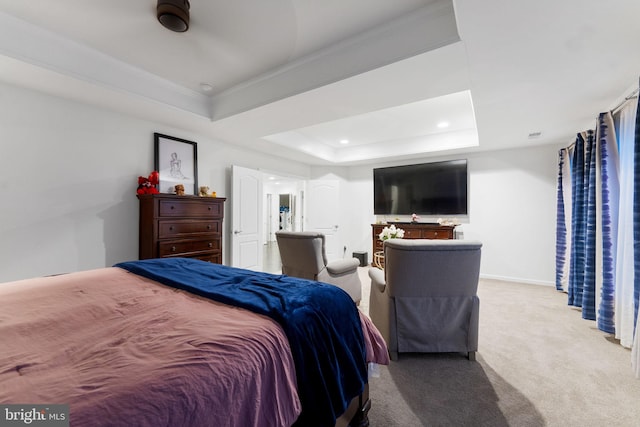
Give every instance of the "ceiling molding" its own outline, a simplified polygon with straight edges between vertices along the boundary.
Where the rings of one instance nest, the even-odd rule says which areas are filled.
[[[211,118],[209,97],[164,79],[156,75],[135,67],[98,51],[2,12],[0,12],[0,54],[56,73],[66,75],[96,85],[117,91],[136,95],[177,108],[202,117]]]
[[[417,11],[394,20],[329,47],[318,51],[227,90],[212,97],[212,120],[218,120],[286,98],[352,77],[356,75],[452,44],[460,41],[452,1],[448,0],[441,0],[426,6]]]

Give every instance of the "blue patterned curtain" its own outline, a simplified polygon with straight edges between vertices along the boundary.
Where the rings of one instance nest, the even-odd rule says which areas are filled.
[[[568,274],[567,269],[567,251],[568,247],[567,242],[568,238],[567,227],[567,218],[571,218],[570,211],[565,208],[565,201],[570,200],[565,197],[565,189],[568,181],[570,185],[570,175],[566,174],[566,169],[569,163],[569,149],[564,148],[559,150],[557,192],[557,210],[556,233],[556,289],[559,291],[565,291],[567,287]]]
[[[619,190],[619,163],[618,148],[613,119],[611,113],[602,113],[599,117],[597,132],[597,136],[599,144],[601,178],[601,192],[602,256],[601,260],[602,270],[601,276],[600,301],[598,305],[597,322],[598,328],[609,333],[615,333],[614,310],[614,305],[616,262],[618,226]]]
[[[634,191],[633,214],[634,256],[634,316],[637,324],[638,314],[638,310],[640,303],[640,96],[636,104],[635,134],[634,149]],[[635,323],[634,328],[638,325]]]
[[[584,258],[584,277],[582,285],[582,301],[580,305],[576,305],[582,307],[582,317],[589,320],[595,320],[596,271],[597,236],[599,229],[596,224],[598,214],[597,210],[599,207],[597,203],[596,186],[596,176],[598,172],[596,157],[597,153],[595,140],[593,131],[589,129],[585,143],[585,158],[584,179],[585,211]]]
[[[632,365],[636,376],[640,378],[640,279],[640,101],[626,102],[615,116],[608,112],[599,115],[595,132],[589,131],[578,134],[572,148],[559,150],[558,167],[556,238],[556,290],[568,292],[568,305],[582,307],[582,318],[596,321],[597,327],[604,332],[615,334],[623,347],[632,347]]]
[[[636,321],[634,325],[635,338],[632,350],[632,364],[636,378],[640,378],[640,330],[638,327],[639,318],[638,313],[638,308],[640,304],[640,248],[637,246],[640,245],[640,96],[637,97],[636,108],[635,137],[634,144],[634,180],[633,215],[634,256],[634,309]]]
[[[630,263],[618,248],[618,240],[621,233],[632,236],[631,230],[618,227],[625,217],[619,217],[622,196],[620,178],[620,157],[624,154],[629,159],[629,153],[619,153],[613,117],[610,112],[599,115],[595,132],[591,130],[578,134],[572,151],[565,149],[559,152],[557,199],[558,208],[556,230],[556,289],[567,291],[569,305],[582,308],[582,317],[589,320],[597,320],[598,328],[609,333],[616,333],[617,311],[621,310],[617,297],[617,289],[620,285],[615,278],[621,261],[626,265]],[[563,189],[567,181],[565,174],[567,157],[570,157],[571,205]],[[568,285],[565,290],[563,282],[567,251],[569,255]],[[628,302],[636,300],[636,311],[628,310],[627,317],[637,316],[638,294],[634,298],[630,295],[624,299]],[[627,252],[640,254],[640,234],[635,240],[638,250]],[[638,269],[636,282],[640,285],[640,256],[638,256]],[[568,239],[566,225],[570,223],[570,235]],[[637,285],[636,294],[640,293]],[[567,215],[568,206],[571,213]]]
[[[576,139],[571,164],[572,188],[572,208],[571,231],[570,266],[568,294],[568,304],[580,307],[582,303],[582,298],[584,278],[585,252],[586,216],[585,177],[584,170],[585,166],[584,155],[585,138],[579,133]]]

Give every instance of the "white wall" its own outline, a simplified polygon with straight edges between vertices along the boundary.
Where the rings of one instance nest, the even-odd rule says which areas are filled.
[[[135,195],[138,175],[147,176],[153,169],[153,133],[158,132],[198,142],[198,184],[207,185],[221,197],[228,197],[231,190],[230,168],[232,164],[257,169],[268,162],[270,169],[298,176],[308,176],[309,166],[289,162],[283,159],[236,147],[185,131],[9,85],[0,84],[0,189],[2,196],[0,211],[0,282],[52,274],[110,266],[119,261],[138,259],[138,201]],[[228,200],[226,204],[224,247],[228,251],[230,214]]]
[[[312,167],[237,147],[183,130],[168,128],[160,124],[0,83],[0,190],[3,196],[0,212],[0,282],[51,274],[110,266],[117,262],[138,258],[138,202],[135,196],[137,175],[149,175],[153,167],[153,133],[158,132],[198,142],[199,185],[207,185],[221,197],[229,197],[231,190],[231,164],[258,169],[268,162],[270,171],[281,171],[283,175],[324,179],[339,179],[341,186],[339,208],[347,252],[370,251],[373,216],[372,166],[342,167]],[[554,277],[556,147],[545,146],[451,157],[469,158],[470,182],[470,222],[463,224],[464,238],[480,239],[484,242],[482,276],[551,284]],[[225,251],[224,260],[228,259],[230,214],[227,200],[224,241]],[[403,164],[442,160],[446,158],[424,158],[407,160]]]
[[[511,150],[483,152],[438,158],[424,158],[395,163],[384,163],[349,168],[348,181],[350,199],[347,200],[350,226],[349,241],[354,250],[367,250],[371,261],[371,225],[377,219],[373,214],[373,193],[372,168],[377,167],[436,161],[457,158],[467,158],[470,177],[469,198],[469,215],[460,227],[465,239],[476,239],[483,242],[481,273],[484,277],[552,285],[555,277],[555,219],[557,167],[557,152],[560,146],[542,146]]]
[[[469,224],[463,226],[465,238],[483,240],[483,256],[481,272],[483,276],[508,280],[516,280],[553,285],[555,280],[556,189],[557,183],[557,154],[560,146],[544,146],[540,147],[486,153],[469,158],[471,171],[470,206],[471,212]]]

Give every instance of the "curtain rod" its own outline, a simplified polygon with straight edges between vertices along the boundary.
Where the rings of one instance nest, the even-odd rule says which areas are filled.
[[[611,110],[611,114],[615,114],[626,102],[630,100],[638,97],[638,92],[640,91],[640,87],[632,91],[629,95],[624,98],[624,100],[619,103],[616,107]]]
[[[638,94],[640,91],[640,85],[639,87],[635,89],[620,102],[616,107],[611,110],[610,111],[611,114],[614,114],[628,101],[635,98],[638,98]],[[564,149],[570,150],[574,145],[575,147],[575,141],[568,146]]]
[[[571,143],[571,144],[564,148],[563,149],[567,150],[571,150],[575,145],[575,141]],[[585,133],[584,130],[583,132],[579,132],[580,134]],[[628,96],[633,96],[633,94],[632,94]]]

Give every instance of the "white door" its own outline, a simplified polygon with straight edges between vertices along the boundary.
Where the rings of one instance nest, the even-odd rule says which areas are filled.
[[[231,208],[232,212],[231,235],[231,266],[236,267],[255,270],[262,270],[262,247],[261,243],[262,227],[262,173],[256,170],[239,167],[234,165],[232,169],[232,185]]]
[[[312,180],[308,182],[306,197],[307,210],[306,208],[307,230],[322,232],[325,236],[325,248],[328,260],[332,261],[343,258],[343,252],[342,241],[340,226],[340,215],[339,208],[340,204],[339,185],[339,180]]]

